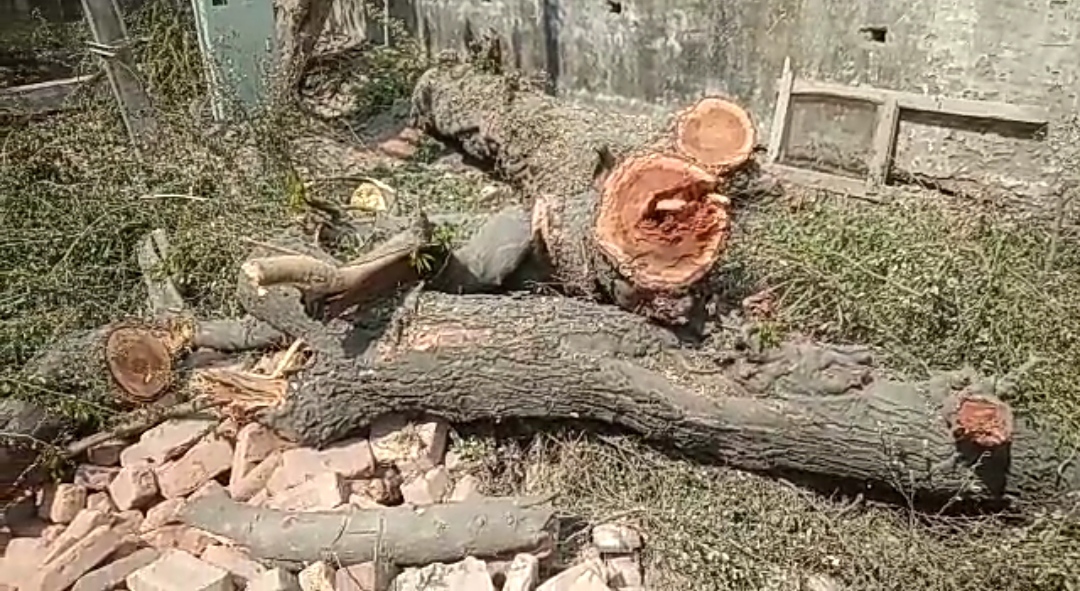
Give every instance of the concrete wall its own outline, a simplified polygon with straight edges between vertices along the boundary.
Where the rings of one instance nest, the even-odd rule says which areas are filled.
[[[531,71],[549,71],[555,91],[566,95],[616,96],[663,104],[682,104],[706,92],[723,92],[750,106],[764,133],[770,123],[777,82],[785,57],[790,55],[798,77],[957,97],[1043,105],[1062,115],[1077,111],[1080,2],[1073,0],[911,0],[901,3],[882,0],[524,0],[393,0],[396,13],[414,13],[416,31],[430,51],[460,47],[467,28],[478,31],[490,28],[501,34],[516,66]],[[944,180],[960,189],[988,184],[998,197],[1036,201],[1046,194],[1056,166],[1044,143],[1025,138],[1005,137],[962,129],[946,129],[907,119],[902,122],[896,165],[906,171]],[[853,123],[866,118],[863,113],[812,114],[820,105],[796,105],[807,113],[796,116],[792,142],[831,141],[839,146],[833,152],[860,152],[846,144],[865,142],[868,131]]]

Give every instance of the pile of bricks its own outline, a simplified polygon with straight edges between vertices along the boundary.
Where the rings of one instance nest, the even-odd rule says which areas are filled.
[[[479,481],[446,456],[449,427],[441,421],[413,422],[389,416],[372,426],[369,437],[342,442],[321,450],[297,446],[259,424],[238,425],[231,420],[173,419],[145,432],[137,442],[111,441],[91,450],[70,481],[50,486],[8,508],[0,535],[0,591],[108,591],[124,588],[135,591],[385,591],[392,586],[402,591],[430,588],[425,582],[440,573],[445,589],[532,591],[538,583],[538,559],[524,554],[509,562],[486,564],[472,557],[454,565],[436,565],[399,572],[390,566],[313,563],[297,574],[257,561],[230,541],[178,522],[178,516],[188,500],[205,495],[227,495],[237,501],[284,511],[350,511],[404,503],[419,508],[441,502],[458,502],[479,496]],[[618,574],[616,558],[594,556],[539,586],[542,591],[641,587],[634,543],[620,545],[619,554],[631,556],[630,574]],[[611,554],[611,542],[605,551],[603,535],[594,548]]]

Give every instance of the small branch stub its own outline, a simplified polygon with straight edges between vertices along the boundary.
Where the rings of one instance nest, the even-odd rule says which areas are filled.
[[[678,152],[714,174],[723,175],[742,166],[750,159],[756,143],[756,132],[752,119],[747,111],[733,102],[714,96],[704,98],[679,114],[676,132],[675,145]]]
[[[1004,402],[993,397],[971,394],[961,394],[950,414],[950,427],[956,440],[973,444],[984,449],[992,449],[1009,443],[1013,439],[1014,422],[1011,410]]]
[[[727,240],[729,227],[729,200],[716,192],[717,180],[712,174],[689,162],[672,156],[652,154],[647,156],[631,158],[620,164],[604,182],[594,233],[598,249],[618,271],[637,288],[659,293],[680,293],[705,276],[717,261]]]

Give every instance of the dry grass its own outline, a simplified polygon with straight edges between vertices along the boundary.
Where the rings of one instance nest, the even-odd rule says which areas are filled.
[[[557,505],[581,521],[566,531],[564,552],[571,554],[585,541],[584,526],[610,520],[635,524],[648,534],[644,558],[651,589],[798,590],[804,577],[825,574],[849,590],[946,591],[1001,589],[1033,591],[1075,589],[1080,580],[1080,529],[1075,520],[1080,507],[1065,507],[1020,526],[997,518],[966,519],[917,516],[896,508],[873,505],[857,499],[823,498],[788,484],[724,468],[708,467],[662,455],[626,438],[562,434],[539,437],[531,442],[475,436],[457,443],[464,458],[478,462],[489,494],[558,494]]]

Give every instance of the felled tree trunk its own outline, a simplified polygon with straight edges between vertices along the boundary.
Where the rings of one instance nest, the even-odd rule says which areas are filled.
[[[470,556],[489,558],[512,556],[516,553],[538,551],[551,543],[554,512],[550,506],[537,500],[494,499],[437,505],[420,511],[408,506],[341,512],[289,513],[242,504],[220,495],[208,495],[187,504],[179,516],[185,523],[239,543],[258,558],[301,565],[332,556],[343,564],[356,564],[376,559],[401,566],[425,565],[436,562],[454,562]]]
[[[1007,406],[977,383],[954,378],[915,383],[893,382],[874,369],[865,351],[794,342],[760,356],[726,354],[723,364],[705,353],[684,350],[670,333],[632,314],[571,299],[551,297],[450,296],[431,292],[421,296],[403,329],[372,344],[372,366],[324,356],[291,380],[285,405],[264,417],[264,421],[315,445],[339,440],[367,426],[373,418],[388,412],[430,412],[455,422],[510,419],[593,420],[616,425],[660,444],[738,468],[790,477],[805,476],[830,489],[846,487],[911,495],[919,502],[1041,500],[1078,488],[1077,466],[1056,453],[1052,443],[1021,420],[1014,420]]]
[[[534,232],[552,268],[554,279],[570,294],[608,298],[625,308],[669,325],[686,325],[700,309],[702,285],[723,255],[729,231],[729,204],[719,172],[727,175],[747,162],[756,140],[750,115],[733,103],[719,99],[704,101],[681,115],[675,124],[663,117],[634,116],[559,102],[510,78],[477,72],[468,65],[442,65],[427,72],[419,81],[413,95],[413,123],[434,136],[453,143],[470,156],[493,166],[498,174],[523,189],[532,202]]]

